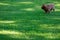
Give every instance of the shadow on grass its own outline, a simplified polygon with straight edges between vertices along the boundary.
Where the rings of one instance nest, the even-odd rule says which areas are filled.
[[[31,35],[30,35],[28,39],[24,38],[11,38],[14,36],[10,37],[8,36],[10,35],[6,35],[0,34],[0,40],[52,40],[50,39],[44,38],[43,36]]]
[[[19,40],[21,39],[13,38],[12,38],[6,35],[0,34],[0,40]]]

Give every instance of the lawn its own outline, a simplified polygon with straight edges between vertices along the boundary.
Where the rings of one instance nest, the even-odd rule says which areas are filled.
[[[59,4],[60,0],[0,0],[0,40],[60,40],[60,2]],[[48,3],[46,2],[51,2],[55,4],[55,11],[50,13],[51,14],[45,14],[43,10],[41,9],[41,5],[45,3]]]

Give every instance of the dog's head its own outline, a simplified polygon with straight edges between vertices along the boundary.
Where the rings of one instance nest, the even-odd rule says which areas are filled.
[[[44,3],[41,8],[44,9],[46,8],[46,5]]]
[[[41,8],[46,12],[48,11],[48,8],[46,4],[43,4]]]

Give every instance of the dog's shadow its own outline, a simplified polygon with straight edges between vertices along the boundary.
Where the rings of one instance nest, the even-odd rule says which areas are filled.
[[[45,13],[44,11],[44,15],[47,16],[54,16],[55,14],[54,13],[56,12]]]

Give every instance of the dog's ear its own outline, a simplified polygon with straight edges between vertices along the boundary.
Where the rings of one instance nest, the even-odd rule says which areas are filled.
[[[44,3],[41,7],[43,10],[45,5],[45,4]]]

